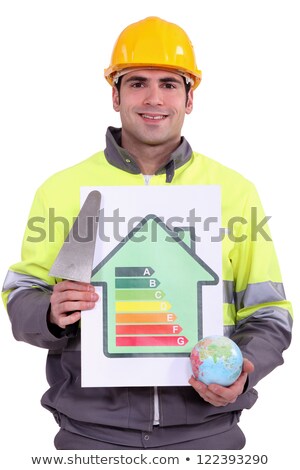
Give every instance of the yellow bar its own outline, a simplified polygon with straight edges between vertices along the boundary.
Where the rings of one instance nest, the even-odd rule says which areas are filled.
[[[127,312],[161,312],[169,310],[171,308],[171,304],[166,301],[141,301],[143,302],[135,301],[120,301],[116,303],[116,313]]]

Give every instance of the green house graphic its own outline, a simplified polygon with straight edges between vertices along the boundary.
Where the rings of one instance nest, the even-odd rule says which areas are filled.
[[[104,354],[109,357],[180,356],[188,356],[194,346],[202,337],[203,326],[202,321],[203,316],[202,293],[203,285],[216,285],[219,281],[217,274],[195,254],[195,227],[177,228],[171,231],[157,215],[149,214],[97,265],[92,274],[92,283],[103,287],[103,336]]]

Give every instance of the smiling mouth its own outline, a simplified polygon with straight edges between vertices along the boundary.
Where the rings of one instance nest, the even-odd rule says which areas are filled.
[[[155,121],[159,121],[163,120],[167,118],[167,115],[154,115],[148,114],[144,113],[146,114],[138,114],[144,119]]]

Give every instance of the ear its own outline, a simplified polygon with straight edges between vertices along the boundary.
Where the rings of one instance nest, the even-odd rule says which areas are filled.
[[[112,97],[113,109],[117,112],[119,112],[120,108],[119,99],[119,93],[116,87],[117,86],[113,86],[112,91]]]
[[[187,100],[186,107],[186,111],[185,109],[186,114],[190,114],[192,112],[193,108],[193,89],[189,90]]]

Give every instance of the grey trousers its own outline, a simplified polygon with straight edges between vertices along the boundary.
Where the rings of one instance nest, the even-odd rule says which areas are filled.
[[[61,429],[55,437],[54,442],[55,448],[58,450],[170,450],[239,450],[243,448],[245,444],[245,437],[243,433],[237,425],[226,432],[199,439],[167,445],[156,447],[132,447],[96,440]]]

